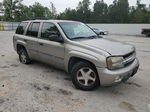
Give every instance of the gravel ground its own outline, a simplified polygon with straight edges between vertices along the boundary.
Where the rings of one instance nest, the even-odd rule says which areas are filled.
[[[137,50],[137,55],[140,61],[140,68],[137,74],[126,83],[117,85],[112,87],[100,87],[96,90],[89,92],[87,92],[75,89],[71,82],[68,74],[62,71],[54,68],[48,65],[43,64],[38,62],[34,62],[29,65],[24,65],[19,62],[18,57],[16,53],[13,48],[12,41],[12,36],[14,32],[0,32],[0,112],[150,112],[150,71],[149,67],[150,63],[150,38],[143,37],[129,36],[118,36],[114,35],[104,36],[104,38],[108,38],[128,43],[136,46]]]

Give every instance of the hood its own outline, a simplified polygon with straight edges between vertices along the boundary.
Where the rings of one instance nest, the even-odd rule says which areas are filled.
[[[82,44],[84,44],[90,47],[93,47],[94,48],[103,50],[107,52],[111,55],[124,55],[129,53],[133,51],[134,49],[135,48],[131,45],[130,45],[123,43],[107,39],[101,38],[97,39],[90,39],[78,41]]]

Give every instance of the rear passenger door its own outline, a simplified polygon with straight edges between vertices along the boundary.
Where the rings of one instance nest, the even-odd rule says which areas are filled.
[[[28,53],[29,57],[32,59],[38,60],[39,59],[38,52],[38,48],[37,50],[38,44],[38,37],[39,33],[37,32],[39,32],[40,22],[31,22],[27,29],[26,34],[24,38],[25,43],[26,41],[26,46]]]
[[[56,34],[60,36],[57,37],[60,38],[58,37],[62,38],[60,33],[58,29],[55,24],[48,22],[44,22],[41,27],[41,33],[39,39],[39,49],[38,47],[39,52],[40,60],[42,60],[42,61],[53,65],[54,66],[58,67],[63,69],[64,65],[64,44],[59,42],[51,41],[50,42],[49,37]]]

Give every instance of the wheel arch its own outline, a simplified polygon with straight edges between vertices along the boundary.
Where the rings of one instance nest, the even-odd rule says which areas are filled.
[[[74,56],[70,57],[68,64],[68,69],[67,67],[69,75],[71,72],[71,70],[73,66],[74,65],[78,62],[80,61],[84,61],[90,63],[95,69],[97,73],[96,66],[93,62],[92,62],[86,59]]]
[[[16,47],[17,52],[19,55],[19,50],[21,49],[25,49],[26,50],[25,46],[21,44],[17,44]]]

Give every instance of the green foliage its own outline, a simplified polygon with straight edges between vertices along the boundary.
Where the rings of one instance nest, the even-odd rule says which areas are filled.
[[[14,19],[15,21],[19,21],[26,20],[30,18],[30,11],[28,7],[23,5],[24,4],[20,4],[17,8],[14,13]]]
[[[29,18],[50,18],[51,17],[51,13],[47,7],[43,7],[40,3],[36,2],[34,5],[30,6],[29,7],[30,15],[31,17]]]
[[[4,12],[4,18],[6,21],[10,21],[14,20],[14,14],[15,12],[18,8],[22,1],[23,0],[3,0]]]
[[[108,22],[108,7],[106,3],[105,4],[103,0],[97,1],[99,0],[97,0],[95,4],[94,5],[92,14],[91,18],[91,22],[96,23],[104,23]]]
[[[21,21],[36,18],[40,18],[57,19],[61,19],[72,20],[81,21],[85,23],[150,23],[150,6],[148,9],[145,4],[141,4],[141,0],[137,0],[137,2],[136,6],[133,6],[129,7],[129,5],[128,0],[114,0],[112,4],[108,6],[104,1],[105,0],[96,0],[96,2],[94,4],[93,9],[90,9],[90,0],[84,0],[80,1],[76,9],[66,8],[66,10],[64,12],[57,14],[56,8],[52,2],[50,2],[50,8],[45,7],[41,5],[41,4],[37,2],[34,4],[30,6],[27,6],[22,4],[22,0],[3,0],[3,3],[0,2],[0,10],[1,14],[0,16],[0,20],[9,21]]]
[[[59,14],[57,18],[59,19],[72,20],[77,20],[76,10],[73,9],[72,11],[70,8],[67,8],[64,12]]]
[[[84,1],[80,2],[79,3],[76,10],[76,20],[81,21],[86,23],[90,22],[90,19],[91,11],[89,7],[90,5],[90,1],[88,0],[82,0]]]
[[[91,14],[90,5],[90,1],[88,0],[83,0],[81,3],[80,1],[76,9],[65,8],[67,9],[62,13],[59,14],[57,18],[60,19],[72,20],[81,21],[87,23],[91,22],[90,21]]]
[[[118,22],[116,23],[127,23],[128,22],[129,10],[129,5],[128,0],[115,0],[112,5],[110,5],[108,10],[109,20],[110,22],[114,23]]]
[[[149,19],[150,20],[149,16],[150,18],[150,10],[148,11],[145,4],[140,4],[140,1],[139,0],[137,1],[137,5],[136,9],[133,7],[132,7],[130,16],[130,20],[133,22],[138,23],[150,23]]]
[[[87,23],[150,23],[150,8],[148,9],[145,4],[141,4],[140,1],[141,0],[137,0],[137,6],[135,6],[129,7],[129,3],[128,0],[114,0],[112,4],[108,6],[103,0],[96,0],[93,7],[93,11],[91,11],[89,7],[90,5],[90,1],[88,0],[83,0],[81,3],[80,1],[76,9],[72,9],[68,8],[62,13],[59,14],[58,19],[62,19],[75,20],[81,21]]]
[[[54,17],[53,16],[49,8],[43,6],[39,3],[36,2],[36,3],[31,6],[28,7],[28,6],[22,4],[22,0],[3,0],[4,14],[4,21],[20,21],[36,18],[46,18],[50,19]],[[53,4],[53,9],[55,8]],[[1,16],[0,19],[2,18]]]

